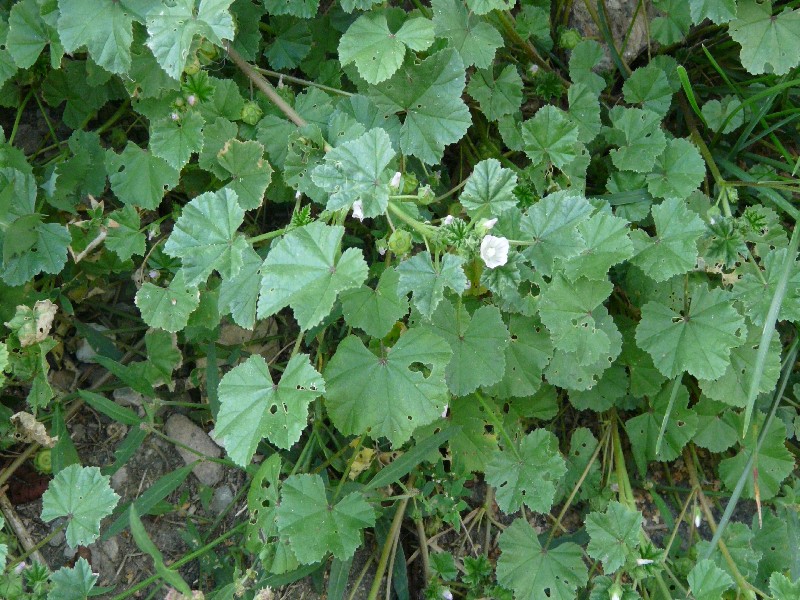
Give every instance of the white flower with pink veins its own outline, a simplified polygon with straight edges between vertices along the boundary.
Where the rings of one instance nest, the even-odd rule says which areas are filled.
[[[506,264],[508,260],[508,256],[510,245],[508,240],[504,237],[498,237],[490,235],[486,235],[481,242],[480,254],[482,259],[488,268],[492,269]]]

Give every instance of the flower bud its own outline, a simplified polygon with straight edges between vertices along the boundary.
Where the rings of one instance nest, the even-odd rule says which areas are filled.
[[[365,217],[363,211],[363,204],[361,200],[356,200],[352,206],[352,211],[353,217],[359,220],[359,221],[363,221]]]
[[[389,249],[395,254],[399,256],[404,255],[410,251],[412,246],[412,238],[410,233],[404,230],[398,229],[393,232],[390,237],[388,243]]]
[[[398,170],[393,176],[390,182],[390,187],[393,189],[398,189],[400,185],[402,176],[402,175]]]
[[[263,114],[261,107],[255,102],[251,101],[245,103],[241,111],[240,119],[245,123],[251,125],[256,125],[261,118]]]

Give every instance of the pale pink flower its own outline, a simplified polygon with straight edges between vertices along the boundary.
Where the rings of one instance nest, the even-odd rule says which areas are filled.
[[[352,206],[352,211],[353,217],[359,220],[359,221],[363,221],[365,217],[363,211],[363,204],[361,200],[356,200]]]

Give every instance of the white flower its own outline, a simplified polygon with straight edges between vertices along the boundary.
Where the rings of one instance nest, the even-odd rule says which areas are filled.
[[[497,222],[498,220],[497,218],[493,218],[485,221],[484,220],[483,227],[486,230],[491,230]]]
[[[190,94],[187,98],[187,102],[190,106],[194,106],[196,104],[197,100],[196,96],[194,94]]]
[[[452,215],[448,215],[443,219],[442,224],[445,225],[450,225],[455,219],[456,218]]]
[[[529,68],[529,72],[533,75],[535,75],[538,71],[539,70],[539,66],[535,64],[531,64]]]
[[[24,561],[19,563],[15,566],[13,570],[15,575],[18,575],[28,567],[28,566]]]
[[[443,600],[453,600],[453,596],[452,592],[448,589],[444,589],[442,592],[441,596]]]
[[[488,268],[492,269],[506,264],[508,260],[509,242],[507,238],[488,235],[482,239],[480,253],[482,259]]]
[[[654,560],[651,559],[639,558],[636,561],[638,566],[642,566],[649,565],[654,563]]]
[[[363,205],[361,200],[356,200],[352,206],[352,211],[353,217],[359,220],[359,221],[363,221],[364,217],[363,209]]]
[[[171,120],[176,121],[180,120],[178,119],[180,118],[178,113],[176,112],[172,112],[170,115]]]
[[[390,182],[390,187],[394,189],[395,189],[399,188],[401,180],[401,173],[399,172],[395,172]]]

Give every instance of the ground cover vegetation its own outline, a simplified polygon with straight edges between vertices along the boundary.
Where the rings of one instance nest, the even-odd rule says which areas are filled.
[[[576,1],[441,0],[379,3],[372,0],[22,0],[0,2],[0,102],[7,117],[0,132],[0,289],[2,397],[0,408],[1,485],[30,463],[53,476],[31,496],[73,550],[125,529],[151,563],[151,576],[128,585],[100,586],[87,557],[50,569],[31,559],[47,539],[26,540],[6,521],[0,551],[2,598],[272,598],[283,585],[308,577],[330,598],[374,598],[665,599],[800,598],[797,359],[800,288],[797,229],[800,2],[660,0],[634,2],[621,36],[613,33],[604,1],[582,3],[596,33],[571,28]],[[194,455],[240,473],[245,483],[227,508],[228,524],[181,515],[197,544],[167,558],[147,532],[150,522],[198,499],[179,493],[196,463],[170,473],[123,502],[109,482],[149,438],[166,439],[164,416],[175,409],[191,417],[225,450],[221,457]],[[72,441],[71,422],[86,410],[103,422],[125,426],[110,463],[85,464]],[[266,332],[272,352],[219,342],[222,327]],[[137,410],[114,401],[120,388],[131,388],[143,398]],[[73,369],[73,386],[55,386],[53,372]],[[32,121],[44,132],[32,141],[21,134]]]

